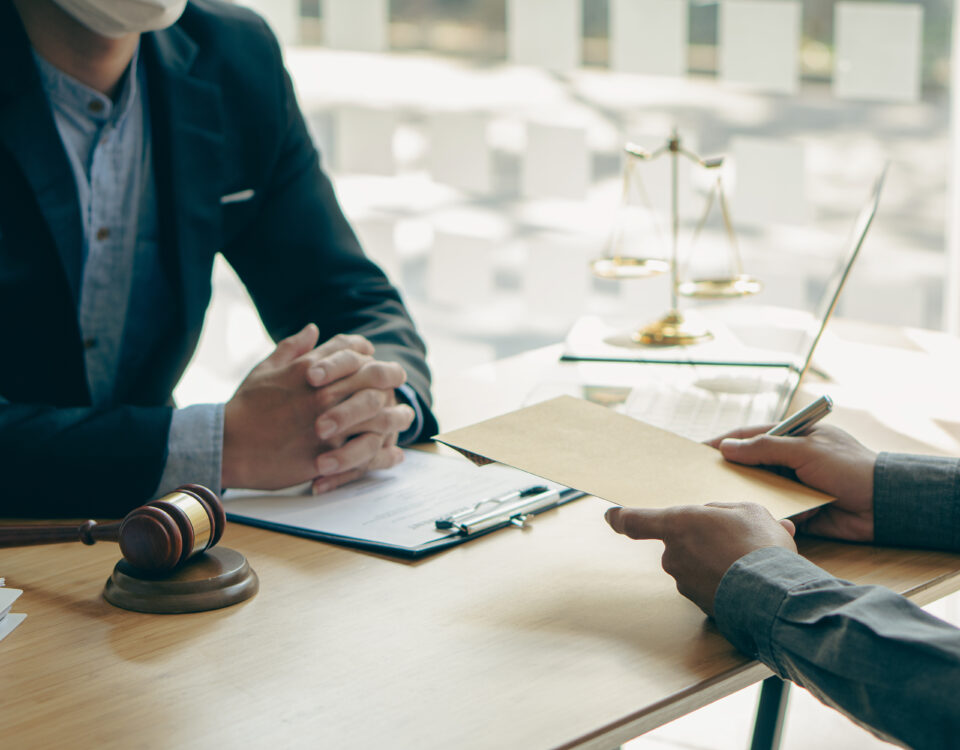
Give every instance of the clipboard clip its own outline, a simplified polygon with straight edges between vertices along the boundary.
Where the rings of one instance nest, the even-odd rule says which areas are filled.
[[[438,530],[455,529],[462,535],[467,536],[493,527],[509,524],[523,529],[532,515],[555,505],[560,501],[561,490],[550,490],[546,485],[538,485],[478,502],[468,510],[434,521]]]

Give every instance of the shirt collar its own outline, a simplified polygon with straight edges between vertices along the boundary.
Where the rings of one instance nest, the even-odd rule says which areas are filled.
[[[139,91],[138,71],[140,47],[138,43],[123,79],[122,88],[115,102],[109,97],[91,88],[65,73],[33,51],[43,86],[52,104],[57,107],[71,111],[99,125],[111,122],[117,126],[128,115],[138,97]]]

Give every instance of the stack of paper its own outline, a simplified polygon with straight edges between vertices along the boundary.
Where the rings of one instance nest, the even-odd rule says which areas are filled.
[[[26,618],[26,614],[10,613],[10,610],[15,600],[22,594],[22,590],[2,587],[0,584],[0,641],[4,638],[11,632]]]

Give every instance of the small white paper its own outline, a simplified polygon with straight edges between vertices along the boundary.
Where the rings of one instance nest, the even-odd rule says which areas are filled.
[[[0,620],[0,640],[2,640],[8,635],[20,624],[26,619],[27,615],[22,613],[9,613]]]
[[[296,44],[299,40],[300,12],[300,0],[237,0],[238,4],[248,7],[263,17],[276,35],[283,46]]]
[[[578,67],[581,63],[582,25],[582,9],[581,0],[507,0],[507,30],[510,59],[519,64],[537,66],[560,72],[566,72]]]
[[[688,29],[688,0],[610,0],[610,65],[613,70],[632,73],[671,76],[683,76],[687,67]]]
[[[445,305],[461,307],[485,302],[492,296],[494,284],[493,271],[493,255],[496,245],[489,237],[457,234],[446,231],[437,231],[429,258],[427,285],[429,298],[433,301]]]
[[[918,4],[888,4],[839,2],[835,9],[835,66],[833,91],[838,98],[904,102],[918,100],[921,86],[921,56],[923,25],[923,7]]]
[[[720,14],[718,38],[720,78],[726,82],[744,84],[763,91],[786,94],[795,93],[798,87],[798,66],[801,24],[801,3],[784,0],[725,0],[720,5]]]
[[[448,112],[431,114],[428,125],[429,149],[428,163],[431,176],[436,181],[469,192],[485,194],[492,191],[492,156],[487,137],[487,119],[484,115],[460,112]]]
[[[370,52],[379,52],[387,50],[389,46],[389,17],[388,0],[323,0],[323,15],[324,35],[326,46],[336,49]]]
[[[345,107],[338,111],[336,139],[336,167],[340,173],[359,173],[392,176],[396,171],[396,162],[394,152],[394,137],[399,119],[395,112],[369,108]]]
[[[733,139],[731,144],[735,171],[735,188],[732,199],[732,217],[735,225],[739,223],[766,225],[779,223],[803,224],[809,221],[810,213],[805,191],[805,149],[802,144],[779,140],[743,137]]]
[[[590,157],[585,130],[581,128],[529,123],[527,129],[527,140],[522,168],[523,196],[530,198],[558,198],[574,200],[583,200],[589,185],[590,175]]]

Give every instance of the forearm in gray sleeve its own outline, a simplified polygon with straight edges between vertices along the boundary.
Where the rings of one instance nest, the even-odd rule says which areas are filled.
[[[918,750],[955,748],[960,732],[960,630],[936,618],[891,591],[877,586],[859,586],[836,578],[805,559],[780,547],[753,551],[734,564],[722,580],[716,596],[715,615],[719,629],[737,647],[764,662],[781,677],[792,680],[876,734]]]
[[[960,551],[960,459],[892,453],[880,453],[874,471],[874,506],[875,540],[876,544]]]

